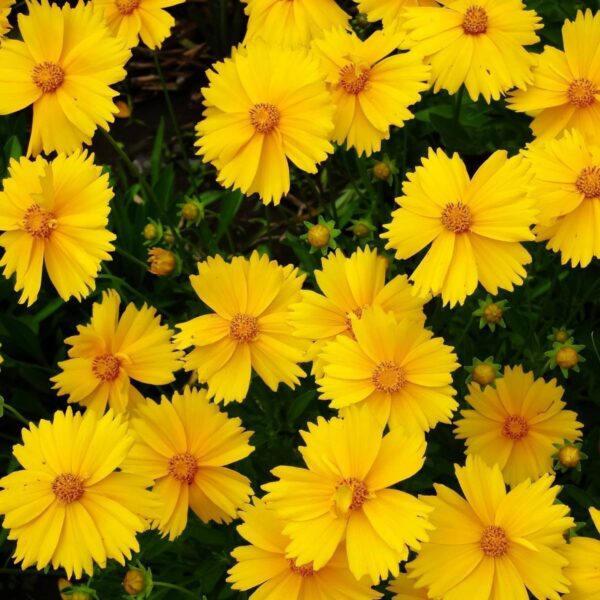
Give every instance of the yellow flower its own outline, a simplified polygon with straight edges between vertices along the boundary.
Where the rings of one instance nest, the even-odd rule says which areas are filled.
[[[422,56],[413,52],[390,55],[398,46],[402,35],[377,31],[363,42],[356,34],[338,28],[324,33],[323,37],[313,41],[313,49],[321,61],[321,67],[332,94],[332,100],[335,107],[333,139],[339,144],[345,143],[348,148],[355,148],[359,155],[364,153],[368,156],[381,149],[381,141],[390,137],[390,126],[402,127],[405,121],[413,117],[408,107],[420,100],[421,92],[428,88],[429,67],[423,63]]]
[[[156,524],[162,534],[172,540],[182,533],[187,524],[188,506],[204,522],[214,521],[227,523],[236,517],[238,509],[246,503],[253,492],[246,477],[225,466],[247,457],[254,449],[247,443],[251,433],[242,429],[240,418],[230,418],[214,404],[208,401],[206,391],[187,387],[181,394],[175,393],[170,401],[163,396],[160,404],[150,400],[138,406],[130,421],[131,430],[135,433],[136,440],[125,464],[127,470],[156,480],[154,491],[162,501],[162,509]]]
[[[153,274],[159,276],[166,276],[172,273],[175,268],[177,263],[175,255],[172,251],[157,247],[153,247],[148,250],[149,271]]]
[[[8,19],[12,6],[16,0],[0,0],[0,43],[2,43],[2,39],[5,34],[11,29]]]
[[[283,531],[292,540],[287,549],[287,557],[294,559],[297,566],[312,563],[312,569],[321,570],[335,554],[340,542],[344,542],[350,570],[358,580],[367,575],[375,583],[389,574],[399,575],[398,563],[408,557],[408,547],[418,550],[430,527],[426,518],[429,510],[426,505],[407,493],[390,487],[416,474],[423,465],[426,444],[422,433],[409,434],[399,428],[383,436],[384,426],[376,420],[367,407],[350,407],[344,419],[334,418],[327,421],[320,416],[316,425],[309,423],[308,432],[300,432],[306,445],[299,449],[308,468],[280,466],[271,471],[280,480],[262,486],[268,493],[263,500],[277,511],[280,517],[288,522]]]
[[[536,227],[537,239],[541,241],[548,240],[547,247],[555,252],[560,252],[562,265],[570,261],[573,267],[578,266],[585,267],[589,265],[593,257],[600,258],[600,146],[588,144],[582,134],[576,130],[567,132],[559,139],[531,145],[524,153],[531,164],[534,175],[531,194],[537,199],[540,212],[540,224]]]
[[[218,256],[198,264],[199,274],[189,278],[199,297],[213,312],[176,325],[182,331],[174,337],[180,348],[195,347],[185,358],[185,370],[198,370],[199,381],[208,383],[208,395],[218,401],[243,401],[248,394],[252,368],[272,391],[276,391],[280,382],[294,388],[305,373],[297,364],[303,359],[306,342],[294,337],[292,326],[288,323],[290,305],[300,300],[300,289],[304,280],[291,265],[283,267],[254,251],[250,258],[234,257],[229,264]]]
[[[403,196],[395,200],[401,207],[392,214],[392,222],[384,227],[389,230],[381,236],[389,240],[386,247],[395,249],[397,259],[407,259],[431,244],[429,250],[411,277],[418,294],[441,294],[444,304],[463,304],[467,296],[475,292],[478,282],[491,294],[497,294],[499,288],[512,291],[515,284],[520,286],[527,274],[523,265],[530,263],[532,258],[520,242],[535,239],[529,228],[536,222],[537,212],[534,199],[527,194],[531,176],[528,164],[519,155],[508,159],[506,151],[497,151],[483,164],[471,180],[461,159],[456,153],[450,158],[441,150],[430,149],[428,156],[403,185]]]
[[[12,39],[4,40],[0,48],[0,115],[12,114],[33,104],[33,122],[28,154],[49,153],[53,151],[70,153],[80,148],[82,144],[89,144],[98,126],[107,130],[118,110],[112,99],[118,94],[110,86],[123,80],[126,75],[124,66],[132,54],[124,48],[122,42],[112,37],[100,14],[92,5],[81,2],[74,8],[66,4],[62,8],[45,0],[28,3],[29,13],[18,17],[19,28],[23,41]]]
[[[600,40],[600,11],[594,14],[589,9],[584,13],[579,11],[575,21],[566,21],[562,30],[564,52],[548,45],[539,57],[533,72],[533,83],[524,91],[515,91],[508,100],[509,107],[518,112],[524,112],[534,116],[531,129],[538,140],[546,140],[554,138],[567,129],[577,128],[592,141],[597,140],[600,135],[600,71],[596,68],[594,59]]]
[[[539,39],[535,32],[542,27],[541,19],[535,11],[527,10],[522,0],[480,0],[473,2],[462,0],[439,0],[444,5],[436,8],[425,7],[406,8],[401,25],[407,33],[402,45],[426,56],[431,65],[434,91],[446,90],[451,94],[456,93],[464,82],[471,99],[476,100],[481,96],[489,103],[492,99],[497,100],[510,89],[516,87],[523,89],[532,82],[532,68],[536,59],[523,47],[537,43]]]
[[[496,380],[495,387],[487,386],[482,390],[478,384],[471,383],[466,400],[472,409],[460,411],[463,418],[456,422],[456,438],[466,440],[467,454],[478,455],[490,465],[498,464],[507,483],[513,487],[526,479],[536,479],[546,473],[552,473],[552,456],[556,451],[555,444],[568,440],[572,441],[579,440],[582,424],[577,421],[577,413],[565,409],[566,404],[561,400],[564,391],[562,387],[556,385],[556,379],[547,382],[542,378],[534,379],[533,373],[523,371],[521,366],[505,368],[503,377]]]
[[[507,493],[499,467],[489,467],[478,457],[467,457],[466,467],[456,466],[455,472],[465,498],[443,485],[435,484],[436,496],[422,498],[434,509],[429,518],[434,529],[430,534],[430,541],[424,545],[416,559],[407,565],[409,576],[417,579],[416,587],[428,587],[429,597],[450,600],[473,598],[479,600],[495,600],[524,599],[528,597],[526,587],[536,599],[559,600],[559,594],[567,591],[568,581],[561,571],[567,562],[559,552],[565,545],[563,534],[576,524],[568,515],[569,508],[563,504],[555,503],[560,487],[552,485],[554,478],[547,475],[534,483],[526,481]]]
[[[245,42],[249,42],[258,38],[263,40],[267,43],[287,47],[295,47],[308,45],[313,38],[321,36],[323,32],[335,27],[349,28],[348,20],[350,16],[342,10],[334,0],[295,0],[291,2],[287,0],[242,0],[246,5],[245,10],[248,20]]]
[[[387,312],[391,312],[399,319],[405,318],[422,323],[425,319],[423,308],[424,300],[414,296],[406,276],[400,275],[385,283],[387,262],[385,258],[378,255],[377,250],[367,247],[359,249],[346,258],[340,249],[322,259],[322,269],[314,271],[315,279],[323,295],[309,289],[301,292],[302,302],[292,305],[291,322],[294,327],[295,335],[313,342],[307,354],[307,358],[313,361],[313,374],[319,377],[323,375],[322,364],[319,355],[327,342],[333,340],[339,335],[353,338],[352,323],[352,315],[360,319],[364,310],[371,306],[379,306]]]
[[[109,186],[109,174],[102,174],[102,169],[94,165],[94,157],[83,152],[67,157],[61,154],[49,162],[39,156],[34,162],[25,158],[10,161],[9,177],[2,182],[4,188],[0,195],[0,239],[0,246],[6,250],[0,262],[6,278],[16,274],[15,291],[22,291],[19,302],[31,305],[38,298],[44,264],[49,277],[60,296],[66,301],[73,296],[80,300],[88,295],[95,287],[95,279],[103,260],[111,260],[115,235],[106,229],[113,191]]]
[[[407,7],[423,6],[430,7],[436,7],[440,4],[435,0],[355,0],[358,4],[358,8],[359,12],[367,15],[368,20],[372,22],[382,20],[385,28],[395,26],[404,18],[404,12]]]
[[[283,49],[257,40],[242,49],[235,50],[232,57],[213,66],[213,70],[206,71],[210,86],[202,90],[205,105],[204,118],[197,126],[199,154],[218,169],[218,180],[223,186],[241,190],[245,194],[258,193],[265,204],[273,202],[277,205],[290,188],[289,160],[302,170],[311,173],[317,173],[317,163],[322,162],[333,149],[329,139],[333,126],[332,120],[334,108],[320,73],[318,61],[303,49]]]
[[[563,553],[569,564],[564,568],[564,575],[571,583],[570,592],[563,596],[563,600],[598,600],[600,596],[600,579],[598,569],[600,562],[600,540],[587,537],[573,537],[568,545],[564,547]],[[596,531],[600,533],[600,511],[595,508],[590,508],[590,512]]]
[[[328,562],[320,569],[314,569],[311,563],[299,565],[292,559],[286,558],[286,548],[291,541],[283,532],[286,523],[261,500],[254,499],[254,504],[247,506],[239,513],[243,523],[237,527],[238,532],[250,545],[239,546],[231,552],[237,563],[229,571],[228,581],[235,590],[248,590],[258,586],[257,590],[249,597],[254,600],[322,600],[327,599],[368,600],[380,598],[381,594],[371,589],[370,585],[364,581],[357,581],[350,571],[343,548],[338,548]]]
[[[427,593],[426,589],[419,589],[415,588],[415,582],[409,579],[405,573],[402,573],[392,581],[387,589],[393,594],[392,600],[428,600],[429,597]]]
[[[107,559],[115,559],[122,565],[140,548],[135,535],[147,528],[146,518],[154,518],[158,504],[156,498],[146,489],[153,480],[123,471],[123,463],[133,441],[124,422],[110,412],[101,417],[94,412],[73,413],[70,407],[64,412],[55,412],[52,422],[46,420],[22,430],[24,443],[13,446],[13,453],[23,468],[0,479],[0,513],[5,514],[3,526],[9,530],[8,539],[17,541],[14,558],[24,569],[32,565],[42,570],[51,563],[53,569],[64,568],[69,578],[74,574],[79,579],[84,572],[92,577],[95,563],[106,568]]]
[[[104,412],[107,402],[117,414],[127,411],[144,398],[132,384],[131,380],[153,385],[162,385],[174,381],[174,372],[181,368],[180,354],[171,343],[172,330],[165,325],[161,325],[155,309],[145,305],[139,310],[131,302],[119,319],[120,298],[115,289],[103,292],[101,302],[93,304],[90,324],[77,326],[78,334],[65,339],[65,343],[71,346],[68,352],[68,359],[59,363],[61,373],[51,378],[59,395],[68,395],[68,403],[76,402],[100,413]]]

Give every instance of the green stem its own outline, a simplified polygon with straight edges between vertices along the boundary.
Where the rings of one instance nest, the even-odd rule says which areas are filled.
[[[463,101],[464,92],[465,88],[464,83],[460,88],[456,96],[453,119],[455,125],[459,124]]]
[[[29,426],[30,422],[18,411],[14,408],[8,404],[4,403],[4,409],[14,418],[19,421],[23,423],[24,425]]]
[[[199,596],[180,586],[175,584],[165,582],[153,581],[153,587],[161,587],[167,589],[171,589],[180,592],[186,596],[199,600]]]
[[[267,237],[270,257],[273,258],[273,249],[272,228],[271,213],[269,205],[265,204],[264,207],[266,224],[267,232]]]
[[[144,268],[144,270],[148,270],[148,264],[119,247],[117,245],[116,249],[116,253],[126,258],[132,262]]]

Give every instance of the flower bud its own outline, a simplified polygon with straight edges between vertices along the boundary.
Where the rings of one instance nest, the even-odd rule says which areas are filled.
[[[502,320],[503,316],[503,309],[499,305],[495,303],[491,303],[486,306],[483,311],[483,317],[487,323],[492,324],[497,324]]]
[[[368,237],[370,233],[370,229],[367,224],[359,221],[354,224],[352,228],[352,232],[357,238],[362,239]]]
[[[568,346],[564,346],[556,352],[556,362],[560,368],[565,369],[570,369],[577,365],[579,361],[579,356],[577,350],[572,347]]]
[[[387,181],[392,173],[391,168],[387,163],[382,161],[375,164],[373,168],[373,174],[374,178],[380,181]]]
[[[318,249],[327,247],[330,240],[330,232],[329,228],[325,225],[321,224],[316,224],[309,229],[307,236],[308,241],[311,246]]]
[[[184,220],[189,221],[195,221],[198,217],[200,213],[199,207],[195,203],[191,202],[186,202],[181,209],[181,215]]]
[[[91,600],[91,597],[89,593],[80,591],[76,591],[73,593],[62,593],[62,591],[67,589],[74,585],[75,585],[66,579],[62,578],[58,580],[58,586],[61,598],[61,600]]]
[[[123,582],[123,587],[126,593],[133,596],[142,593],[146,588],[146,578],[140,569],[131,568],[125,575]]]
[[[495,381],[496,377],[496,372],[495,368],[491,365],[487,363],[483,362],[474,366],[471,375],[472,380],[482,386],[489,385]]]
[[[159,236],[159,229],[155,224],[150,222],[146,224],[143,230],[143,237],[149,241],[157,239]]]
[[[159,276],[165,276],[171,274],[175,268],[176,264],[176,257],[172,251],[157,247],[149,249],[148,253],[149,271],[153,274]]]
[[[565,445],[558,451],[558,459],[561,465],[566,468],[576,468],[579,464],[581,460],[581,454],[580,449],[573,445]]]

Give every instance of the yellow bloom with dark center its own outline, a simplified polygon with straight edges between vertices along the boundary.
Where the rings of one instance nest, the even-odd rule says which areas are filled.
[[[88,295],[95,287],[95,280],[103,260],[111,260],[115,235],[107,229],[110,202],[114,194],[110,187],[108,174],[102,174],[102,169],[94,164],[94,156],[79,152],[69,157],[61,154],[49,162],[39,156],[34,162],[23,157],[19,161],[11,160],[8,173],[9,177],[2,182],[3,189],[0,193],[0,238],[0,245],[5,251],[0,261],[5,278],[16,274],[15,291],[22,291],[19,302],[31,305],[38,298],[44,265],[50,279],[59,295],[66,301],[73,296],[80,300]]]
[[[600,137],[600,70],[597,66],[600,55],[600,12],[593,13],[588,9],[585,13],[579,11],[574,21],[566,21],[562,29],[563,51],[546,45],[543,53],[538,57],[533,73],[533,82],[523,91],[515,91],[508,100],[509,107],[518,112],[524,112],[534,116],[530,127],[538,140],[549,140],[572,128],[576,128],[593,143]]]
[[[389,138],[391,126],[402,127],[405,121],[414,118],[408,107],[419,101],[422,92],[428,88],[429,67],[423,63],[422,56],[414,52],[393,54],[401,39],[401,35],[377,31],[363,42],[356,34],[338,28],[328,32],[313,41],[313,50],[320,59],[322,69],[332,95],[332,100],[335,107],[333,139],[339,144],[345,143],[348,148],[354,147],[359,154],[370,155],[381,148],[381,141]]]
[[[204,161],[212,163],[218,171],[218,181],[225,187],[233,187],[248,195],[258,193],[265,204],[273,202],[277,205],[290,188],[289,161],[307,173],[317,173],[317,163],[324,160],[334,150],[329,140],[332,131],[334,107],[321,75],[318,61],[306,49],[286,49],[257,41],[234,51],[232,57],[214,65],[207,73],[209,86],[203,89],[205,110],[203,119],[197,126],[198,139],[196,145]]]
[[[250,596],[250,600],[321,600],[328,599],[349,600],[369,600],[382,597],[366,581],[357,581],[350,571],[344,549],[340,547],[334,553],[331,559],[320,569],[315,569],[311,563],[298,565],[295,560],[286,557],[286,549],[291,539],[283,533],[286,522],[278,517],[275,511],[265,504],[263,500],[254,499],[254,504],[247,506],[241,510],[239,515],[244,522],[236,528],[240,534],[249,544],[235,548],[231,553],[236,563],[229,571],[228,581],[233,589],[245,591],[255,587],[259,588]]]
[[[311,563],[313,569],[320,570],[334,557],[341,542],[344,546],[350,570],[357,580],[367,575],[375,584],[390,573],[397,577],[399,573],[399,562],[407,559],[409,547],[418,551],[421,541],[427,540],[429,507],[409,494],[391,487],[417,473],[423,465],[426,444],[422,432],[410,434],[399,428],[383,436],[384,425],[377,421],[367,407],[350,407],[344,418],[318,419],[317,424],[308,423],[308,431],[300,432],[306,445],[299,449],[307,468],[280,466],[271,471],[279,480],[262,486],[269,493],[263,498],[287,523],[282,532],[292,540],[287,549],[287,556],[300,566]]]
[[[101,302],[93,304],[91,322],[87,325],[78,325],[77,334],[66,339],[65,343],[71,346],[68,352],[68,359],[59,363],[61,373],[51,378],[59,395],[68,395],[68,403],[76,402],[98,413],[103,413],[108,404],[117,414],[128,411],[144,398],[132,384],[131,380],[151,385],[165,385],[175,380],[174,373],[181,368],[180,353],[171,342],[172,330],[163,324],[155,309],[144,304],[139,310],[131,302],[119,318],[120,297],[114,289],[103,293]]]
[[[62,8],[45,0],[32,0],[28,5],[29,15],[20,14],[18,18],[19,30],[23,40],[5,39],[0,46],[0,116],[13,113],[33,105],[33,121],[28,154],[59,152],[72,153],[84,144],[90,144],[97,127],[107,130],[118,110],[112,99],[118,94],[110,86],[123,80],[127,74],[124,67],[131,55],[122,42],[112,37],[99,12],[90,4],[78,3],[75,8],[66,3]]]
[[[415,7],[419,6],[432,7],[436,7],[440,4],[435,0],[355,0],[358,4],[358,8],[359,12],[367,15],[368,20],[372,22],[379,21],[383,22],[384,27],[394,27],[403,20],[404,14],[404,10],[408,7]]]
[[[600,145],[590,145],[579,130],[571,130],[558,139],[531,145],[524,153],[531,164],[534,175],[532,186],[532,195],[536,198],[540,214],[540,223],[534,230],[539,241],[547,241],[547,248],[560,253],[562,265],[570,262],[572,266],[587,267],[594,257],[600,259]]]
[[[360,319],[363,311],[371,306],[380,306],[384,311],[393,313],[398,319],[407,319],[422,323],[425,319],[423,311],[424,300],[413,295],[411,286],[404,275],[396,276],[386,284],[386,274],[387,262],[384,257],[379,256],[376,249],[368,247],[358,249],[348,258],[339,249],[322,259],[322,269],[314,271],[316,282],[322,294],[311,290],[302,290],[300,303],[292,305],[290,321],[294,327],[295,336],[311,341],[312,345],[307,354],[307,358],[313,361],[313,374],[320,377],[323,373],[319,355],[326,343],[341,335],[351,338],[354,336],[352,326],[353,317]]]
[[[208,401],[206,391],[186,387],[182,393],[175,393],[170,401],[164,395],[160,403],[149,400],[139,405],[129,421],[136,440],[125,464],[126,470],[156,480],[154,491],[163,503],[160,515],[155,524],[163,535],[173,540],[186,528],[189,507],[204,522],[228,523],[236,517],[238,509],[248,502],[252,492],[248,478],[225,466],[247,457],[254,449],[247,442],[252,433],[242,429],[240,418],[230,418],[213,403]]]
[[[477,384],[470,384],[466,401],[473,408],[461,411],[462,419],[457,420],[455,433],[458,439],[466,439],[467,453],[479,456],[490,465],[499,464],[505,480],[512,487],[527,479],[535,480],[544,474],[553,472],[553,456],[556,451],[555,445],[565,440],[574,441],[580,438],[582,424],[578,422],[576,412],[565,410],[566,404],[561,399],[564,391],[562,387],[556,385],[556,379],[547,382],[542,378],[534,379],[533,373],[523,371],[522,366],[506,367],[502,378],[496,380],[495,387],[487,386],[483,389]]]
[[[506,151],[497,151],[488,158],[471,179],[461,158],[456,153],[450,158],[441,150],[430,149],[429,154],[403,184],[403,196],[395,200],[401,207],[392,214],[392,222],[384,227],[389,230],[381,236],[389,240],[386,247],[395,249],[397,259],[409,258],[431,244],[425,256],[411,276],[416,292],[423,296],[429,293],[441,294],[444,304],[463,304],[467,296],[473,293],[479,282],[491,295],[496,295],[500,288],[512,291],[515,285],[521,285],[526,275],[524,265],[531,262],[531,256],[520,243],[535,239],[530,227],[537,222],[536,202],[528,193],[532,174],[526,161],[520,155],[508,159]]]
[[[2,39],[5,34],[11,29],[8,19],[9,14],[10,16],[11,8],[16,0],[0,0],[0,44],[2,43]]]
[[[70,407],[64,412],[55,412],[52,421],[45,420],[22,431],[24,443],[13,446],[13,454],[23,468],[0,479],[0,513],[4,515],[3,527],[9,530],[8,539],[16,540],[15,561],[25,568],[34,565],[40,570],[51,564],[53,569],[64,568],[68,576],[94,575],[94,563],[105,569],[108,559],[114,559],[122,565],[140,548],[135,535],[147,529],[147,519],[156,517],[159,504],[155,496],[147,488],[153,484],[151,479],[127,472],[122,466],[134,440],[120,416],[114,417],[112,411],[101,417],[94,412],[74,413]]]
[[[283,267],[254,251],[249,259],[235,256],[228,264],[219,255],[198,265],[199,274],[189,277],[194,290],[212,312],[176,325],[181,331],[174,338],[181,349],[194,347],[185,359],[185,370],[197,370],[199,381],[208,383],[208,396],[220,402],[243,401],[247,395],[253,369],[271,390],[276,391],[281,382],[294,388],[305,373],[297,364],[303,360],[306,342],[294,336],[292,327],[289,323],[290,306],[300,300],[300,291],[304,279],[292,265]]]
[[[442,6],[407,8],[404,12],[401,24],[406,33],[402,46],[423,54],[431,64],[434,91],[445,90],[454,95],[464,83],[471,99],[476,100],[481,96],[489,103],[492,99],[497,100],[509,90],[515,87],[523,89],[533,81],[532,67],[535,63],[535,57],[527,52],[526,47],[540,41],[535,31],[542,27],[541,18],[532,10],[527,10],[522,0],[439,0]]]
[[[406,573],[401,573],[398,577],[391,581],[391,582],[387,589],[393,594],[392,600],[428,600],[429,598],[427,590],[423,588],[419,589],[415,587],[415,582],[408,577]]]
[[[437,496],[421,498],[434,509],[429,518],[433,527],[429,542],[424,544],[416,559],[407,565],[409,576],[416,579],[416,587],[428,587],[428,598],[494,600],[527,599],[527,589],[538,600],[559,600],[560,594],[567,592],[569,581],[561,571],[568,561],[560,554],[565,546],[564,534],[576,524],[568,515],[569,507],[555,501],[561,487],[553,485],[554,478],[546,475],[534,483],[525,481],[507,493],[499,466],[490,467],[477,457],[469,456],[464,467],[455,466],[456,475],[464,497],[444,485],[434,484]]]
[[[420,432],[428,431],[438,423],[450,423],[452,415],[459,405],[454,398],[456,392],[452,386],[452,373],[459,366],[452,348],[445,345],[443,339],[437,338],[418,321],[403,320],[397,321],[394,314],[384,312],[382,308],[375,306],[364,311],[361,319],[354,318],[352,324],[355,339],[345,336],[339,336],[327,345],[321,355],[324,366],[324,376],[318,381],[321,400],[329,400],[332,408],[341,410],[343,414],[347,407],[357,404],[366,404],[378,420],[392,429],[399,427]]]

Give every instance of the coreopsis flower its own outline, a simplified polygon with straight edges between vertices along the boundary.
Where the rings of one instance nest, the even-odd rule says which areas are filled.
[[[248,21],[245,42],[249,42],[258,38],[270,44],[288,47],[308,46],[313,38],[318,37],[325,31],[335,27],[349,28],[349,15],[339,7],[335,0],[295,0],[291,2],[287,0],[242,0],[246,5],[244,11],[248,17]]]
[[[593,58],[600,43],[600,12],[593,13],[589,9],[585,13],[578,11],[575,21],[566,21],[562,29],[563,51],[546,45],[543,53],[537,57],[536,65],[533,71],[533,82],[523,91],[519,90],[512,93],[508,100],[509,107],[518,112],[524,112],[535,116],[530,126],[537,140],[548,140],[571,128],[576,128],[592,142],[600,137],[600,75]]]
[[[564,391],[562,387],[556,385],[556,379],[547,382],[542,378],[535,379],[533,373],[524,371],[520,365],[513,368],[505,367],[502,378],[496,380],[495,387],[487,386],[483,389],[476,383],[469,384],[469,393],[464,400],[473,408],[461,411],[462,418],[456,421],[456,438],[466,440],[466,453],[479,456],[490,465],[498,464],[505,480],[512,487],[527,479],[536,479],[546,473],[552,473],[555,444],[567,440],[574,441],[579,438],[582,424],[578,422],[576,413],[565,409],[566,404],[561,400]]]
[[[547,248],[560,253],[562,265],[570,262],[572,267],[587,267],[594,257],[600,259],[600,145],[589,145],[581,131],[573,130],[567,132],[559,139],[531,145],[524,153],[531,164],[534,177],[532,184],[532,195],[536,198],[540,212],[540,223],[535,229],[539,241],[547,241]],[[600,104],[597,112],[600,116]]]
[[[11,29],[8,19],[12,6],[16,0],[0,0],[0,44],[2,41],[3,36]]]
[[[253,492],[248,479],[227,466],[248,456],[254,449],[247,443],[252,432],[244,431],[239,418],[230,418],[213,403],[208,401],[206,390],[185,388],[182,393],[174,393],[170,402],[164,395],[159,403],[149,400],[137,407],[130,420],[130,426],[135,435],[135,443],[123,467],[130,471],[156,480],[154,491],[162,502],[162,508],[155,524],[164,537],[174,540],[186,527],[189,507],[204,522],[228,523],[236,517],[238,509],[248,501]]]
[[[427,590],[423,588],[419,589],[415,587],[415,582],[408,577],[406,573],[401,573],[398,577],[391,581],[391,582],[387,589],[392,593],[392,600],[428,600],[429,598]]]
[[[172,251],[158,247],[153,247],[148,250],[148,254],[149,272],[157,276],[166,276],[171,274],[175,269],[177,265],[177,260],[175,255]]]
[[[94,563],[105,569],[108,559],[114,559],[122,565],[140,548],[135,535],[147,528],[147,519],[155,517],[158,506],[157,500],[147,488],[153,484],[151,479],[126,472],[122,465],[134,441],[124,421],[110,412],[103,416],[93,412],[74,413],[70,407],[64,412],[55,412],[52,421],[44,420],[23,430],[23,443],[13,446],[13,454],[23,468],[0,479],[0,513],[4,514],[3,526],[9,530],[8,539],[16,540],[15,561],[25,568],[34,565],[40,570],[51,564],[53,569],[64,568],[68,577],[94,574]]]
[[[527,163],[520,155],[508,159],[506,151],[497,151],[488,158],[471,179],[461,158],[456,153],[450,158],[441,150],[430,149],[428,155],[403,184],[403,196],[395,200],[401,206],[392,215],[392,222],[384,227],[389,230],[381,236],[389,240],[386,247],[395,249],[397,259],[409,258],[431,244],[430,248],[411,277],[418,295],[441,294],[444,304],[463,304],[467,296],[474,292],[479,282],[491,295],[496,295],[499,288],[512,291],[515,285],[521,285],[526,275],[524,265],[531,262],[531,256],[520,243],[535,239],[530,227],[537,222],[537,212],[534,199],[528,194],[528,187],[532,176]]]
[[[79,152],[68,157],[62,154],[49,162],[40,157],[33,161],[23,157],[18,161],[12,158],[0,197],[0,244],[5,251],[0,261],[5,278],[16,274],[15,290],[21,293],[19,303],[34,304],[40,290],[44,265],[51,282],[64,300],[74,297],[80,300],[88,295],[95,287],[95,280],[103,260],[111,260],[115,235],[107,229],[110,202],[114,195],[110,187],[108,174],[102,174],[102,168],[94,165],[94,156]]]
[[[386,284],[387,259],[378,255],[377,249],[368,247],[358,249],[348,258],[339,250],[322,259],[322,269],[314,271],[316,281],[322,294],[309,290],[302,290],[301,295],[302,302],[292,305],[290,321],[294,327],[295,335],[311,341],[312,345],[307,354],[307,358],[313,361],[313,373],[318,376],[322,376],[322,362],[318,357],[326,343],[341,335],[353,338],[352,315],[360,319],[363,311],[370,306],[379,306],[387,312],[391,312],[399,319],[405,318],[423,323],[425,319],[423,311],[424,300],[414,296],[406,275],[396,276]]]
[[[115,37],[123,41],[127,48],[132,48],[138,45],[140,39],[148,47],[152,49],[159,49],[164,41],[170,34],[176,20],[165,9],[182,3],[185,0],[92,0],[92,4],[100,9],[110,30]]]
[[[270,508],[262,500],[254,499],[254,504],[245,506],[239,513],[243,523],[236,528],[240,534],[249,544],[235,548],[231,553],[236,563],[229,571],[228,581],[234,590],[247,590],[259,587],[250,597],[251,600],[319,600],[335,598],[341,600],[368,600],[380,598],[381,594],[371,589],[370,585],[364,581],[357,581],[350,571],[345,553],[341,547],[336,550],[330,560],[318,570],[311,564],[297,565],[295,561],[286,557],[286,549],[291,540],[283,532],[286,523]]]
[[[525,481],[507,493],[499,466],[490,467],[477,457],[467,457],[466,467],[455,466],[456,475],[464,497],[444,485],[434,484],[437,496],[421,498],[434,509],[429,518],[434,529],[430,534],[430,541],[424,544],[416,559],[407,565],[409,576],[416,579],[416,587],[428,587],[429,598],[458,599],[499,600],[528,598],[527,589],[537,600],[559,600],[559,593],[567,592],[569,582],[561,569],[568,563],[560,553],[565,547],[564,533],[576,524],[568,515],[569,507],[555,502],[561,487],[553,485],[554,478],[547,475],[535,482]]]
[[[420,100],[421,92],[428,88],[429,68],[418,54],[413,52],[392,54],[400,42],[401,34],[376,31],[364,42],[354,33],[338,28],[324,33],[322,37],[314,40],[312,46],[321,63],[322,70],[332,94],[332,101],[335,106],[333,139],[339,144],[345,143],[348,148],[355,148],[359,155],[364,154],[368,156],[381,149],[381,141],[389,138],[391,125],[400,127],[413,116],[408,107]]]
[[[406,34],[401,46],[421,53],[431,65],[434,91],[445,90],[454,95],[464,83],[470,97],[475,101],[481,96],[489,103],[492,99],[497,100],[509,90],[515,87],[523,89],[533,81],[532,67],[535,63],[535,57],[527,52],[526,47],[540,41],[535,31],[542,27],[541,19],[534,10],[527,10],[522,0],[480,0],[474,3],[463,0],[440,0],[441,7],[407,7],[403,13],[402,26]]]
[[[399,573],[398,563],[408,557],[408,547],[419,550],[421,541],[428,539],[427,506],[409,494],[391,487],[417,473],[423,465],[426,444],[422,432],[408,433],[399,428],[383,436],[384,425],[377,421],[367,407],[350,407],[344,418],[318,419],[316,425],[309,422],[308,431],[300,432],[306,445],[299,449],[307,468],[280,466],[271,471],[279,480],[262,486],[269,493],[263,498],[287,523],[282,532],[292,540],[287,549],[287,556],[301,567],[309,564],[318,571],[332,559],[340,543],[344,544],[350,570],[358,580],[367,575],[375,584],[390,573],[396,577]]]
[[[368,20],[372,22],[378,21],[382,21],[385,27],[391,27],[401,23],[404,16],[404,12],[407,7],[423,6],[430,7],[440,6],[436,0],[356,0],[359,12],[367,15]]]
[[[120,297],[114,289],[103,292],[101,301],[93,304],[90,324],[77,326],[77,334],[64,340],[71,347],[68,351],[68,359],[58,363],[62,372],[51,378],[58,395],[68,395],[68,403],[76,402],[96,412],[103,413],[107,404],[117,413],[129,411],[144,398],[130,380],[152,385],[162,385],[175,381],[174,373],[182,367],[180,359],[182,352],[178,351],[171,342],[173,331],[163,324],[155,308],[145,305],[138,310],[133,303],[128,304],[123,314],[119,317]]]
[[[20,14],[18,18],[19,30],[23,40],[5,39],[0,47],[0,115],[11,114],[33,105],[33,121],[28,154],[59,152],[72,153],[84,144],[90,144],[97,127],[107,130],[118,110],[113,100],[117,93],[110,86],[123,80],[127,74],[124,68],[132,53],[121,42],[112,36],[100,13],[90,4],[79,2],[76,6],[51,4],[46,0],[28,2],[29,15]]]
[[[326,345],[321,357],[324,364],[324,376],[318,381],[321,400],[330,400],[330,407],[344,411],[354,404],[366,404],[380,422],[389,425],[391,429],[402,427],[408,430],[428,431],[440,422],[450,423],[452,415],[459,405],[454,398],[456,392],[452,386],[452,372],[458,368],[457,358],[450,346],[446,346],[442,338],[437,338],[418,321],[405,320],[397,321],[393,313],[386,313],[381,307],[375,306],[364,311],[361,319],[354,317],[352,324],[355,339],[342,335]]]
[[[284,267],[255,251],[249,258],[235,257],[228,264],[218,255],[198,264],[199,273],[190,277],[191,284],[200,299],[213,311],[176,325],[181,331],[174,338],[181,349],[194,348],[185,358],[185,370],[197,370],[200,381],[208,383],[208,396],[219,402],[243,401],[248,392],[253,369],[269,388],[276,391],[280,382],[294,388],[305,373],[297,364],[303,359],[306,343],[293,336],[293,327],[289,324],[290,306],[300,300],[300,291],[304,279],[292,265]]]
[[[225,187],[239,189],[245,194],[257,193],[265,204],[272,202],[277,205],[290,188],[289,160],[304,172],[316,173],[318,163],[324,160],[334,150],[329,140],[333,127],[334,107],[320,72],[318,60],[305,49],[286,49],[268,44],[261,40],[235,50],[232,57],[216,64],[206,73],[210,84],[203,90],[205,110],[203,119],[197,126],[198,139],[196,145],[204,161],[212,163],[218,171],[217,179]],[[246,73],[253,73],[248,80]]]

